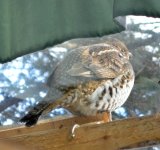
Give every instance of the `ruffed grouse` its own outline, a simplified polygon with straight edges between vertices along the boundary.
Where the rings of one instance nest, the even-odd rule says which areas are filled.
[[[131,65],[129,61],[129,55],[131,54],[123,43],[117,40],[112,41],[114,42],[109,42],[87,46],[81,47],[70,51],[58,65],[50,77],[48,81],[48,86],[51,88],[45,98],[40,102],[23,117],[20,121],[25,123],[26,126],[31,126],[37,123],[38,119],[41,115],[46,113],[57,107],[62,107],[67,109],[71,112],[76,115],[92,116],[103,112],[111,112],[124,104],[128,97],[134,84],[134,72]]]

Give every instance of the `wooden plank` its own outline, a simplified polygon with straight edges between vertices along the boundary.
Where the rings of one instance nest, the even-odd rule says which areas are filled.
[[[40,150],[68,150],[66,149],[75,150],[89,150],[87,149],[98,150],[105,149],[114,150],[138,143],[150,140],[160,140],[160,114],[156,115],[138,118],[133,118],[122,120],[115,121],[107,123],[100,123],[85,124],[82,123],[90,122],[91,120],[95,121],[99,119],[92,117],[89,118],[85,117],[77,117],[64,119],[60,120],[60,119],[53,121],[48,121],[42,122],[34,127],[28,128],[23,126],[11,128],[6,128],[0,129],[0,141],[2,140],[15,142],[28,147]],[[76,123],[82,124],[83,124],[75,130],[75,138],[72,139],[70,136],[72,126]]]
[[[2,150],[28,150],[26,148],[24,149],[24,146],[19,146],[18,144],[7,142],[0,142],[0,149]]]

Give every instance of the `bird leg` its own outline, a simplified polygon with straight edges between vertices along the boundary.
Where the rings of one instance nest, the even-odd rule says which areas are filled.
[[[112,116],[111,112],[103,112],[102,115],[102,119],[104,123],[107,122],[111,122],[112,120]]]

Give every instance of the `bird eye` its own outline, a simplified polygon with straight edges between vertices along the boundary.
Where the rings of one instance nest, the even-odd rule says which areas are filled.
[[[133,54],[129,52],[129,58],[132,58],[133,55],[131,55]]]
[[[119,57],[123,57],[123,54],[121,53],[119,53]]]

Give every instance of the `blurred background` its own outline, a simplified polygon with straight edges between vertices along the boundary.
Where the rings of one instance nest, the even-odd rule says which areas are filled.
[[[46,85],[46,81],[57,65],[68,51],[77,47],[99,43],[105,42],[109,38],[116,38],[124,42],[132,53],[133,57],[131,61],[133,65],[135,72],[136,76],[135,85],[129,98],[127,102],[120,108],[116,110],[113,114],[113,119],[118,119],[131,117],[136,116],[142,116],[154,114],[160,112],[160,84],[157,83],[160,81],[160,18],[153,18],[142,16],[128,16],[126,17],[121,17],[115,18],[119,23],[126,27],[126,30],[120,33],[109,35],[103,37],[89,38],[74,39],[70,40],[58,45],[41,50],[35,53],[29,54],[18,58],[10,62],[4,64],[0,64],[0,125],[2,126],[14,124],[19,124],[19,119],[26,114],[31,107],[45,96],[48,90]],[[43,118],[47,118],[66,114],[71,115],[67,110],[61,109],[55,109],[50,113]]]

